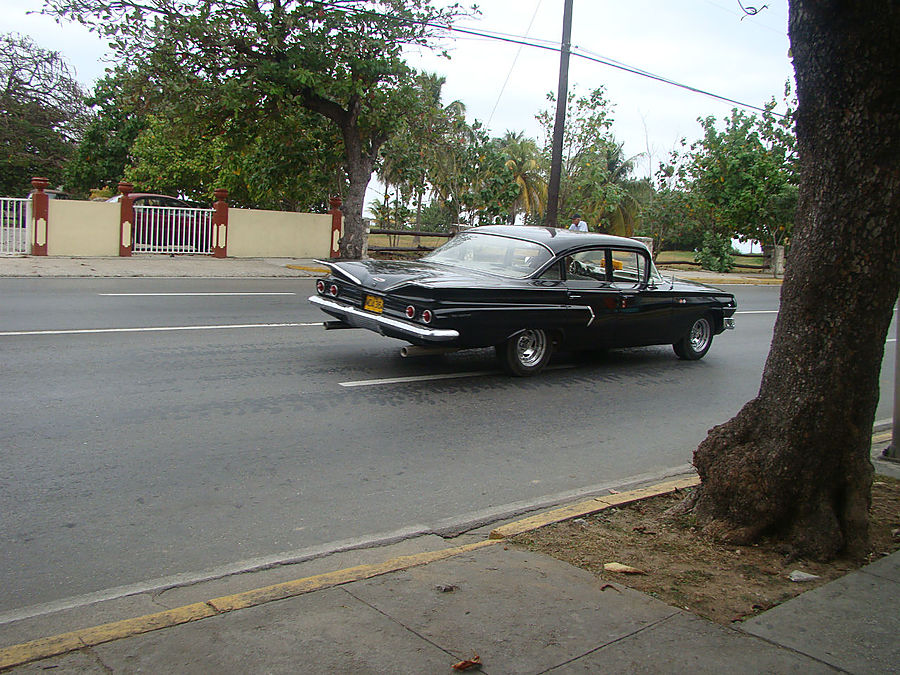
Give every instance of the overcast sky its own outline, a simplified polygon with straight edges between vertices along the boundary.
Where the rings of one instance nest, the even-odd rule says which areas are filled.
[[[759,106],[771,98],[781,101],[785,81],[794,77],[788,53],[786,0],[766,0],[767,7],[754,16],[745,16],[736,0],[574,0],[572,44],[580,50],[732,99]],[[546,94],[557,89],[559,53],[493,40],[456,34],[443,43],[452,56],[449,62],[429,52],[409,53],[412,66],[445,75],[444,102],[458,99],[466,105],[470,122],[479,119],[497,136],[508,130],[522,131],[542,142],[542,132],[534,116],[548,105]],[[697,117],[711,115],[720,119],[728,115],[734,105],[573,56],[570,66],[569,89],[584,93],[602,85],[614,107],[614,134],[630,156],[648,151],[654,167],[685,136],[690,142],[701,135]],[[52,18],[26,13],[42,9],[42,0],[0,0],[0,31],[28,34],[43,48],[60,51],[75,68],[78,79],[88,88],[104,74],[106,49],[102,40],[76,23],[56,24]],[[563,0],[482,0],[480,16],[459,20],[458,26],[560,44],[562,29]],[[745,0],[744,6],[762,6],[761,0]],[[647,173],[648,159],[641,160],[641,173]]]

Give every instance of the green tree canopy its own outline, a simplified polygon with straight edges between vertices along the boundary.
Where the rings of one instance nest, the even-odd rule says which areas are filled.
[[[0,195],[23,196],[31,189],[30,180],[36,176],[47,177],[53,186],[62,183],[64,165],[81,134],[85,118],[84,94],[68,64],[58,52],[42,49],[29,38],[12,33],[0,35],[0,177]]]
[[[636,203],[629,203],[628,179],[633,168],[633,159],[625,158],[621,145],[615,141],[611,131],[613,121],[611,106],[601,86],[584,96],[577,96],[575,92],[570,92],[567,107],[564,135],[558,212],[568,217],[577,213],[593,227],[616,234],[629,235],[633,232]],[[554,112],[545,109],[536,117],[544,128],[548,144],[545,151],[549,157],[549,144],[554,124]],[[548,101],[555,102],[554,94],[548,94]]]
[[[777,117],[772,113],[775,103],[770,101],[762,118],[734,109],[720,131],[716,118],[710,117],[699,120],[705,135],[693,145],[688,171],[691,189],[709,204],[716,213],[724,235],[757,240],[767,244],[782,245],[790,237],[796,208],[798,178],[794,169],[794,136],[790,117]]]
[[[456,5],[436,9],[430,0],[336,0],[327,4],[311,0],[214,0],[198,3],[175,0],[47,0],[52,12],[78,20],[112,38],[112,47],[133,73],[142,75],[147,96],[162,99],[182,116],[199,116],[225,130],[302,108],[320,115],[334,124],[341,137],[348,186],[345,195],[345,235],[341,244],[342,256],[357,257],[361,254],[364,234],[362,223],[363,198],[380,148],[396,130],[404,111],[415,96],[411,72],[402,59],[403,44],[428,45],[438,28],[460,12]],[[307,169],[305,163],[294,168],[298,172]]]
[[[115,75],[110,75],[96,83],[93,93],[84,100],[90,111],[83,135],[64,169],[65,186],[73,195],[87,197],[92,190],[105,190],[115,192],[118,182],[122,180],[130,160],[130,151],[138,135],[148,124],[146,111],[140,100],[130,97],[122,85],[121,79]]]

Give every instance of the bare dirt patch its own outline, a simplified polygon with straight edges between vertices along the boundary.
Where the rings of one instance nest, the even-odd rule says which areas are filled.
[[[870,517],[871,553],[863,560],[839,559],[826,563],[798,559],[790,560],[776,544],[766,541],[754,546],[727,546],[711,541],[700,534],[689,516],[670,518],[664,514],[688,495],[689,491],[653,498],[549,526],[513,538],[511,543],[544,553],[590,571],[605,581],[620,583],[722,624],[744,620],[815,587],[822,585],[900,548],[900,480],[877,475],[873,487]],[[613,572],[603,568],[608,563],[619,563],[640,570],[641,574]],[[791,581],[789,576],[794,570],[815,576],[819,579],[802,582]]]

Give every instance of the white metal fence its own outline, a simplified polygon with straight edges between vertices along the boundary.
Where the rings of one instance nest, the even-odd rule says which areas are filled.
[[[212,209],[153,206],[134,206],[135,213],[133,253],[160,254],[181,254],[185,253],[204,254],[212,254]]]
[[[20,255],[29,253],[30,234],[32,225],[31,220],[31,198],[10,198],[2,197],[0,201],[0,255]]]

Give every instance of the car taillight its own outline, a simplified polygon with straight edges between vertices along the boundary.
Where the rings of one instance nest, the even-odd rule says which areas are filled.
[[[427,309],[422,311],[421,318],[422,322],[426,324],[430,324],[433,318],[433,313]]]
[[[416,310],[414,306],[410,305],[406,307],[405,312],[406,317],[411,320],[414,319],[414,318],[416,314]]]
[[[337,297],[338,293],[338,288],[336,284],[332,284],[329,288],[329,294],[333,297]]]
[[[316,286],[317,292],[321,294],[324,294],[326,286],[323,280],[321,280],[321,279],[317,281]]]

